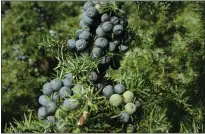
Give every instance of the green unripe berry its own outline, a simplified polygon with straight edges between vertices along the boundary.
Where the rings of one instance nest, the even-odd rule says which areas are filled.
[[[110,98],[109,101],[112,106],[117,107],[123,103],[123,100],[121,96],[117,94],[113,94]]]
[[[137,109],[135,104],[131,103],[127,103],[125,106],[125,112],[126,112],[131,115],[136,112],[136,108]]]
[[[131,103],[134,99],[134,93],[130,91],[125,91],[123,94],[124,102],[127,103]]]

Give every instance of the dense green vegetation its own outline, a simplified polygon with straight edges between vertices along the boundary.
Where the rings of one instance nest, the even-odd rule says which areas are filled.
[[[133,132],[131,129],[135,128],[134,132],[201,132],[205,132],[205,68],[205,2],[125,2],[121,10],[125,12],[128,18],[128,28],[132,35],[132,40],[129,44],[129,50],[123,55],[120,61],[120,68],[114,70],[110,67],[106,72],[105,77],[110,84],[123,83],[126,85],[126,89],[132,91],[141,105],[133,116],[131,121],[127,124],[116,123],[117,117],[114,117],[122,110],[119,108],[114,108],[109,105],[109,101],[93,93],[94,85],[87,82],[89,73],[97,66],[97,62],[93,61],[91,57],[86,55],[76,57],[67,50],[67,40],[75,38],[75,33],[79,28],[79,24],[83,11],[83,6],[84,2],[2,2],[2,92],[2,129],[6,132],[60,132],[101,132]],[[63,76],[68,72],[74,74],[74,82],[83,85],[88,90],[88,94],[76,97],[83,102],[82,108],[66,113],[61,109],[57,110],[55,117],[62,120],[61,126],[57,128],[52,124],[47,124],[43,121],[37,118],[37,110],[40,106],[37,101],[42,92],[43,84],[55,78],[63,79]],[[75,125],[84,111],[88,111],[88,117],[82,126]],[[112,4],[108,9],[112,10]]]
[[[5,123],[11,121],[15,118],[19,119],[25,112],[29,111],[28,109],[32,110],[38,107],[37,99],[39,95],[42,84],[51,77],[53,72],[53,68],[57,66],[57,61],[54,53],[49,53],[43,48],[39,49],[40,45],[38,40],[41,40],[45,36],[50,35],[49,31],[56,28],[54,27],[64,20],[70,19],[71,16],[79,14],[78,7],[83,3],[73,2],[75,3],[69,2],[64,3],[56,2],[49,2],[51,3],[43,2],[2,2],[2,6],[4,13],[2,17],[2,73],[2,94],[2,116],[2,128],[4,128]],[[63,28],[57,27],[59,32],[65,32]],[[22,60],[21,56],[25,56]],[[71,10],[69,9],[75,5]],[[17,111],[13,109],[18,109]]]

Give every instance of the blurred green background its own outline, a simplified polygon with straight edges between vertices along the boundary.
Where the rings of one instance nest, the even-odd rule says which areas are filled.
[[[123,9],[128,15],[129,26],[134,32],[134,38],[127,53],[121,63],[121,68],[118,70],[108,70],[108,76],[119,81],[123,79],[131,90],[137,94],[137,97],[141,98],[143,112],[139,115],[139,119],[136,123],[137,132],[205,132],[205,106],[205,58],[204,54],[205,38],[205,2],[125,2]],[[56,55],[57,51],[55,41],[48,40],[46,46],[41,44],[42,40],[44,41],[58,33],[59,40],[65,40],[73,36],[75,32],[79,27],[80,18],[83,12],[83,2],[8,2],[2,1],[2,43],[2,85],[1,89],[2,97],[1,111],[2,113],[2,129],[5,128],[6,123],[12,122],[14,118],[18,120],[23,120],[23,114],[37,109],[39,105],[37,102],[38,97],[41,93],[41,88],[44,83],[54,76],[54,69],[57,65]]]

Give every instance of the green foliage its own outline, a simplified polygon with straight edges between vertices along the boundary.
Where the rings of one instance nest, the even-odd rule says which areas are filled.
[[[57,2],[50,2],[49,4],[46,2],[7,2],[3,6],[3,11],[4,15],[2,19],[2,79],[2,109],[3,119],[2,125],[11,121],[15,118],[17,119],[21,119],[22,113],[26,112],[29,109],[36,109],[38,105],[37,104],[37,97],[39,96],[42,84],[48,80],[47,77],[52,75],[53,69],[56,65],[55,53],[45,53],[45,49],[43,48],[38,49],[38,39],[43,37],[44,35],[51,34],[49,33],[51,26],[54,26],[57,22],[67,18],[67,16],[72,15],[78,15],[78,7],[81,3],[66,2],[62,3]],[[28,58],[24,60],[18,60],[19,56],[25,56]],[[76,5],[75,8],[69,9],[74,5]],[[59,6],[56,6],[56,3],[58,3]]]
[[[136,96],[135,100],[139,100],[143,105],[137,110],[137,114],[132,116],[131,120],[136,132],[183,132],[205,132],[204,126],[205,102],[204,86],[205,73],[205,59],[204,54],[205,46],[204,42],[205,26],[204,22],[205,14],[205,2],[126,2],[121,10],[117,8],[118,2],[114,2],[102,8],[102,11],[112,10],[126,13],[128,16],[129,28],[133,35],[133,39],[129,46],[129,50],[122,59],[120,68],[116,70],[109,69],[105,75],[107,79],[125,83],[127,89],[133,92]],[[51,15],[56,8],[53,18],[56,22],[49,25],[49,29],[57,31],[56,35],[49,35],[48,30],[37,33],[28,33],[33,37],[22,40],[16,44],[24,44],[24,40],[28,46],[30,41],[39,35],[33,44],[38,43],[34,50],[39,54],[37,47],[45,53],[54,57],[58,60],[58,64],[55,68],[54,78],[62,78],[67,73],[74,73],[74,83],[83,85],[87,93],[71,96],[80,101],[80,106],[77,110],[71,111],[67,111],[62,107],[58,108],[55,114],[60,126],[56,128],[56,124],[48,124],[42,120],[38,120],[35,112],[25,117],[23,121],[16,121],[9,126],[5,128],[5,132],[60,132],[64,130],[67,132],[126,132],[128,125],[119,123],[118,116],[122,109],[112,107],[107,99],[97,94],[102,91],[94,92],[95,86],[88,81],[88,73],[95,70],[99,61],[91,58],[88,54],[78,55],[67,52],[66,47],[68,39],[75,37],[75,32],[78,28],[78,26],[82,12],[82,3],[66,2],[57,2],[53,3],[39,2],[39,5],[44,6]],[[33,98],[31,103],[37,103],[36,95],[39,95],[40,87],[46,78],[40,75],[36,78],[30,76],[28,81],[26,81],[30,73],[25,73],[29,70],[25,69],[26,62],[15,61],[13,57],[13,60],[3,60],[3,71],[5,76],[2,83],[6,83],[11,80],[16,83],[15,89],[4,93],[6,99],[3,100],[3,109],[7,111],[3,115],[7,113],[12,113],[13,108],[8,112],[8,110],[18,102],[14,98],[25,96]],[[15,33],[9,33],[9,28],[3,32],[3,36],[10,38],[17,36],[21,32]],[[10,39],[3,41],[3,57],[10,49],[11,45],[5,45]],[[30,17],[27,5],[20,4],[25,12],[24,16]],[[15,4],[11,6],[14,11],[9,13],[21,14]],[[25,72],[22,78],[23,84],[16,75],[20,72]],[[27,111],[28,105],[24,105],[20,108],[22,113]],[[87,113],[87,119],[81,120],[84,113]],[[14,63],[20,67],[17,70],[13,65]],[[35,88],[33,81],[39,82]],[[28,26],[32,26],[28,19]],[[34,89],[39,91],[30,93]],[[3,29],[5,29],[5,24],[3,23]],[[19,107],[24,103],[20,102]],[[30,49],[25,48],[25,52]],[[33,17],[37,15],[32,13]],[[29,106],[32,109],[36,107]],[[66,14],[70,11],[70,15]],[[25,86],[25,81],[28,86]],[[25,92],[26,89],[30,91]]]
[[[154,13],[147,13],[146,15],[151,17],[137,19],[140,16],[130,16],[130,22],[132,24],[132,29],[136,29],[136,39],[131,44],[134,49],[126,53],[126,55],[121,63],[120,69],[115,71],[111,70],[109,72],[109,76],[113,79],[120,81],[124,80],[129,89],[136,93],[137,95],[142,101],[143,108],[145,115],[141,116],[146,120],[141,124],[135,124],[139,127],[139,132],[204,132],[203,124],[204,106],[203,104],[204,96],[199,97],[200,92],[199,81],[199,76],[201,75],[200,68],[200,63],[204,63],[204,33],[203,22],[201,19],[202,15],[201,12],[196,12],[196,10],[200,10],[199,6],[195,3],[184,2],[180,4],[184,9],[183,11],[180,6],[178,14],[174,17],[169,14],[170,11],[165,11],[163,6],[154,5],[160,8],[154,9]],[[146,127],[149,121],[154,120],[158,122],[160,119],[164,119],[163,123],[159,123],[159,131],[157,126],[151,127],[153,126]],[[156,19],[157,21],[153,22],[153,19],[144,23],[145,20],[152,17],[161,17]],[[165,112],[153,112],[153,108],[156,107]],[[165,20],[169,18],[173,18],[167,24]],[[139,10],[139,14],[144,13],[144,10]],[[145,24],[149,22],[149,26]],[[129,10],[133,12],[133,9]],[[138,25],[135,25],[137,21]],[[142,124],[146,122],[146,125]],[[169,15],[169,17],[165,17]]]

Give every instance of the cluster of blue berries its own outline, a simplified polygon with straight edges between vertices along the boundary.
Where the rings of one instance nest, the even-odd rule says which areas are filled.
[[[117,68],[112,64],[114,64],[121,59],[118,56],[119,53],[126,52],[128,49],[128,45],[130,42],[131,38],[129,38],[127,28],[128,24],[127,19],[117,15],[115,12],[105,12],[101,14],[98,9],[106,2],[91,1],[87,1],[84,5],[84,12],[81,20],[79,24],[81,29],[77,30],[76,33],[75,39],[69,39],[67,46],[69,51],[73,53],[74,52],[78,54],[81,53],[88,52],[93,59],[100,59],[100,62],[96,71],[91,72],[89,76],[89,80],[96,85],[97,92],[101,89],[101,94],[107,98],[109,102],[112,107],[120,107],[124,106],[122,110],[119,114],[118,118],[121,123],[130,123],[130,116],[132,116],[140,105],[140,101],[136,101],[136,99],[133,92],[126,90],[125,84],[119,83],[113,86],[105,81],[104,76],[109,66],[114,69]],[[86,92],[82,85],[73,84],[72,78],[73,79],[71,74],[67,74],[63,80],[55,79],[48,83],[44,84],[43,89],[43,95],[39,97],[39,102],[42,106],[39,108],[38,115],[39,119],[43,119],[48,121],[52,117],[53,121],[55,117],[52,113],[55,113],[57,106],[60,105],[66,110],[74,110],[81,105],[79,100],[75,99],[71,96],[82,93]],[[103,80],[106,84],[102,84]],[[114,63],[110,61],[116,62]]]
[[[92,83],[98,83],[99,78],[105,74],[106,70],[110,67],[113,69],[118,69],[120,66],[121,55],[120,57],[119,54],[127,51],[128,49],[128,44],[130,43],[131,39],[128,33],[127,26],[128,26],[128,22],[126,17],[117,15],[114,11],[100,13],[99,10],[102,7],[107,3],[109,3],[109,1],[87,1],[84,5],[83,10],[84,8],[84,12],[79,24],[79,26],[82,28],[76,31],[75,39],[69,39],[67,45],[68,49],[71,53],[76,52],[74,53],[80,54],[78,53],[88,52],[93,59],[99,59],[100,61],[97,68],[98,72],[95,71],[91,73],[89,77]]]
[[[70,74],[66,74],[63,80],[59,79],[54,79],[50,82],[44,84],[43,87],[43,95],[40,96],[38,101],[41,106],[38,110],[38,118],[42,120],[48,121],[51,118],[55,119],[55,117],[54,115],[58,106],[62,106],[65,110],[72,110],[76,109],[79,105],[80,104],[78,100],[71,97],[72,95],[81,94],[84,90],[83,86],[82,86],[78,84],[73,84],[73,79],[72,74],[68,73]]]
[[[128,50],[128,43],[130,40],[130,38],[127,38],[127,31],[126,27],[128,26],[128,22],[126,18],[118,16],[118,15],[113,12],[106,13],[100,14],[99,9],[104,4],[107,2],[89,1],[84,4],[84,12],[81,20],[79,24],[81,28],[81,29],[77,30],[75,39],[69,39],[68,42],[68,50],[72,52],[74,52],[74,51],[78,53],[85,52],[89,52],[94,59],[97,58],[101,58],[102,60],[102,64],[106,64],[110,63],[112,59],[116,61],[116,58],[108,56],[105,54],[111,53],[116,54],[114,53],[125,52]]]
[[[113,12],[105,12],[102,14],[100,14],[99,9],[105,3],[96,1],[89,1],[84,4],[84,12],[81,20],[79,24],[82,29],[76,30],[76,39],[68,39],[68,48],[71,52],[75,50],[78,52],[88,51],[91,50],[90,53],[93,59],[101,59],[98,68],[99,72],[91,72],[89,79],[97,85],[97,89],[102,88],[102,95],[109,99],[110,104],[115,107],[125,104],[124,111],[119,114],[121,123],[128,123],[131,115],[135,113],[141,102],[137,101],[134,105],[134,93],[130,91],[125,91],[127,87],[123,84],[117,84],[113,87],[112,85],[107,85],[103,87],[103,84],[100,84],[99,78],[111,65],[111,68],[116,69],[119,67],[119,61],[120,59],[118,55],[120,53],[128,51],[128,44],[130,43],[131,39],[129,35],[127,30],[128,22],[126,18],[119,16]],[[115,66],[118,65],[118,67]]]
[[[90,1],[89,1],[84,4],[84,12],[81,20],[79,24],[79,26],[82,28],[76,31],[76,39],[72,39],[68,40],[68,50],[72,51],[70,52],[77,51],[79,53],[87,51],[89,51],[89,47],[90,49],[92,45],[92,38],[94,38],[94,32],[92,32],[93,30],[99,22],[98,23],[99,17],[99,12],[97,8],[95,6],[94,8],[94,3]]]

